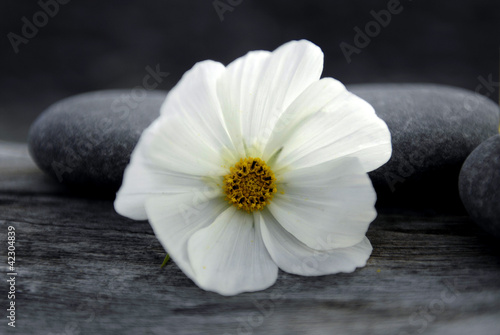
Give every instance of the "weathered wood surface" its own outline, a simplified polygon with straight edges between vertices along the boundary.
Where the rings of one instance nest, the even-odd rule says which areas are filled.
[[[199,289],[171,262],[163,269],[159,268],[165,254],[147,222],[133,222],[114,213],[111,200],[95,200],[71,195],[60,185],[45,177],[30,160],[25,145],[0,144],[0,227],[2,264],[6,264],[8,225],[16,228],[16,266],[18,274],[16,284],[16,329],[7,326],[7,268],[3,267],[0,305],[2,325],[0,333],[35,334],[355,334],[500,334],[500,252],[495,241],[491,240],[464,215],[435,216],[420,212],[384,211],[371,226],[367,235],[375,248],[367,266],[352,273],[317,277],[301,277],[280,272],[277,283],[268,290],[231,297],[225,297]]]

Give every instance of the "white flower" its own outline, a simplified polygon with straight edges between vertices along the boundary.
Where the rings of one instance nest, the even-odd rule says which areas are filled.
[[[161,109],[161,115],[142,135],[133,153],[115,202],[116,212],[133,219],[149,221],[158,239],[181,270],[201,288],[226,295],[266,289],[276,281],[279,267],[286,272],[307,276],[313,276],[354,271],[356,267],[364,266],[373,249],[365,234],[376,213],[374,207],[376,196],[367,173],[387,162],[391,154],[390,132],[368,103],[347,91],[341,83],[331,78],[320,79],[323,66],[323,55],[320,49],[309,41],[290,41],[274,51],[253,51],[226,66],[213,61],[204,61],[196,64],[169,93]]]

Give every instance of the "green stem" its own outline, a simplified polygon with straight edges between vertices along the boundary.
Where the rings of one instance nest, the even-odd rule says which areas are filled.
[[[169,254],[166,254],[166,256],[161,266],[162,269],[165,265],[166,265],[170,258]]]

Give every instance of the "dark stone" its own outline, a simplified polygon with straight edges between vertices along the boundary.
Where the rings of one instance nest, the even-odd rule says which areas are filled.
[[[389,162],[370,174],[379,198],[378,206],[423,206],[443,209],[461,207],[457,184],[460,167],[473,149],[483,141],[498,132],[499,109],[493,102],[473,92],[453,87],[425,84],[366,84],[347,87],[354,93],[371,103],[380,117],[388,124],[392,136],[393,156]],[[130,155],[142,131],[157,117],[166,92],[149,91],[143,101],[134,101],[131,90],[119,90],[88,93],[65,99],[51,106],[39,117],[30,130],[29,145],[32,156],[41,169],[65,184],[80,189],[116,191],[121,183],[124,169],[128,163]]]
[[[459,186],[460,196],[467,211],[473,220],[486,231],[490,233],[497,238],[500,238],[500,135],[495,135],[484,142],[474,150],[466,160],[461,170],[459,178]]]
[[[393,154],[389,162],[380,168],[370,173],[371,178],[378,195],[378,206],[401,206],[420,207],[424,206],[444,210],[463,211],[458,192],[458,177],[461,166],[469,154],[482,142],[498,132],[499,118],[499,107],[492,101],[474,92],[454,87],[430,84],[364,84],[348,86],[348,89],[371,104],[377,113],[387,124],[391,132],[393,148]]]
[[[142,132],[159,114],[160,107],[166,96],[166,91],[135,90],[115,90],[86,93],[62,100],[54,104],[41,114],[31,127],[28,140],[30,154],[39,167],[60,182],[81,191],[89,190],[93,191],[97,190],[109,193],[115,192],[120,186],[124,170],[130,159],[130,155]]]

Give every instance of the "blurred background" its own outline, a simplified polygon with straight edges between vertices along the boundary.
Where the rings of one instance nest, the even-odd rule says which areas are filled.
[[[158,67],[169,74],[157,88],[168,90],[198,61],[212,59],[226,64],[251,50],[260,49],[272,50],[291,39],[308,39],[320,46],[325,54],[324,76],[334,77],[347,84],[381,82],[425,82],[452,85],[478,91],[496,102],[499,98],[500,0],[459,1],[455,0],[431,1],[391,0],[387,1],[265,0],[208,0],[203,1],[173,0],[114,1],[70,0],[10,1],[0,3],[1,48],[0,75],[0,140],[25,142],[31,122],[49,105],[65,97],[89,91],[117,88],[131,88],[141,84],[147,67]]]

